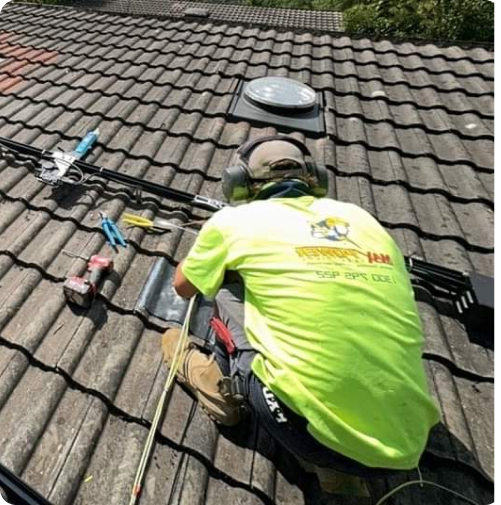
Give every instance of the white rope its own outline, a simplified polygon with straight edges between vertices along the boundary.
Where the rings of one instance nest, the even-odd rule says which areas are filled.
[[[422,488],[424,487],[422,474],[420,469],[418,465],[416,468],[417,470],[420,482],[421,483],[420,486]]]
[[[142,483],[145,471],[151,455],[151,451],[156,433],[164,408],[164,404],[168,393],[172,385],[180,363],[183,350],[188,337],[190,320],[196,298],[194,295],[190,300],[187,313],[182,327],[180,336],[177,343],[174,355],[164,387],[156,409],[155,415],[151,426],[141,458],[134,482],[130,499],[129,505],[134,505],[139,497],[142,489]]]
[[[399,491],[409,486],[414,485],[419,485],[423,488],[423,485],[427,485],[441,489],[452,494],[468,503],[472,505],[480,505],[480,504],[461,494],[446,487],[436,483],[429,481],[423,480],[421,476],[420,480],[415,480],[404,483],[398,486],[389,492],[378,501],[376,505],[382,505],[389,498]]]

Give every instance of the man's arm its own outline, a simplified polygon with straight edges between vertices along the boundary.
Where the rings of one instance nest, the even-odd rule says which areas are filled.
[[[173,287],[182,298],[189,298],[200,292],[209,299],[214,297],[222,284],[228,264],[228,248],[224,237],[217,225],[225,208],[214,215],[202,228],[198,236],[184,260],[177,266],[173,281]]]
[[[180,262],[177,267],[175,273],[173,284],[174,288],[179,296],[186,298],[191,298],[200,291],[186,278],[181,269],[183,262]]]

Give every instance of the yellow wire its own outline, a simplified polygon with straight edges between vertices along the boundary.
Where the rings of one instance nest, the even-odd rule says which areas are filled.
[[[151,450],[160,419],[163,413],[165,400],[172,385],[179,366],[184,345],[189,333],[189,324],[196,296],[193,296],[190,300],[187,312],[175,350],[174,355],[164,387],[156,409],[153,421],[148,434],[134,482],[129,503],[129,505],[134,505],[141,493],[141,487],[145,470],[151,454]]]

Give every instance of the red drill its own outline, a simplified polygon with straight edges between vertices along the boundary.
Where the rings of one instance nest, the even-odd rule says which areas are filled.
[[[89,308],[96,294],[98,286],[103,275],[109,272],[113,269],[113,260],[99,255],[94,255],[88,260],[87,269],[90,273],[90,277],[88,278],[74,276],[67,279],[63,285],[63,289],[66,299],[70,302],[84,308]]]

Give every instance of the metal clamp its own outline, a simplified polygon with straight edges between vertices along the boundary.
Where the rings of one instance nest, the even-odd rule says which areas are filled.
[[[227,206],[224,202],[214,199],[199,195],[195,195],[193,199],[192,203],[205,208],[208,210],[215,211],[220,210]]]
[[[40,165],[41,168],[36,178],[45,183],[53,186],[57,186],[63,183],[64,178],[71,166],[73,161],[75,158],[68,153],[54,151],[56,152],[51,153],[52,159],[42,161]]]

